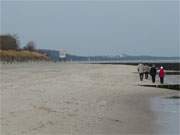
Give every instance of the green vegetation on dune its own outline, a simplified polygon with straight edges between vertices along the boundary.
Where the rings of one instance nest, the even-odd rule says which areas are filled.
[[[13,61],[17,61],[21,62],[26,61],[32,61],[45,60],[49,60],[47,56],[39,53],[38,52],[24,51],[7,50],[0,50],[0,60],[3,61],[11,62]]]

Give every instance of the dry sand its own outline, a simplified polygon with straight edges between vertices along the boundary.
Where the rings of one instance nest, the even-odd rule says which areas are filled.
[[[170,94],[177,94],[177,92],[164,89],[149,88],[137,86],[139,78],[134,72],[136,72],[136,67],[123,65],[102,65],[80,64],[66,64],[42,63],[40,64],[23,64],[1,65],[1,89],[0,93],[1,97],[1,115],[0,119],[1,125],[1,134],[4,135],[82,135],[116,135],[123,134],[121,135],[140,134],[156,134],[159,127],[158,123],[156,123],[156,115],[150,110],[149,99],[155,96],[166,96]]]

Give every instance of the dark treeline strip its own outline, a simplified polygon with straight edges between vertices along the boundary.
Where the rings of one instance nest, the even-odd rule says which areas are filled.
[[[176,90],[180,91],[180,85],[178,84],[175,84],[171,85],[142,85],[140,86],[151,87],[164,88],[169,89]]]
[[[176,62],[172,63],[163,63],[165,62],[156,63],[158,62],[154,63],[150,63],[152,62],[146,63],[141,62],[144,64],[148,64],[146,65],[152,66],[152,64],[155,64],[156,67],[159,68],[162,66],[163,66],[165,70],[180,70],[180,63]],[[90,63],[93,64],[107,64],[120,65],[118,64],[125,65],[134,65],[135,66],[139,64],[140,63],[135,62],[131,63],[126,62],[128,63],[121,62],[123,63],[119,62],[115,63],[111,62],[103,63],[104,62],[100,63],[102,62],[98,62],[94,63]]]
[[[166,75],[180,75],[180,71],[176,71],[170,72],[166,71]]]

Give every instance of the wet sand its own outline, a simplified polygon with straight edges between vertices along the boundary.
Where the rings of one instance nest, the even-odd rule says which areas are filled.
[[[159,133],[159,128],[168,124],[160,121],[156,122],[158,116],[151,109],[150,100],[154,97],[160,96],[165,97],[169,95],[177,95],[178,91],[172,91],[165,89],[159,89],[147,87],[142,87],[138,86],[139,82],[138,74],[134,74],[136,71],[136,66],[120,65],[112,65],[70,64],[41,63],[37,64],[23,64],[1,65],[1,89],[0,93],[1,97],[1,115],[0,119],[1,125],[1,131],[2,135],[84,135],[116,135],[147,134],[147,135]]]

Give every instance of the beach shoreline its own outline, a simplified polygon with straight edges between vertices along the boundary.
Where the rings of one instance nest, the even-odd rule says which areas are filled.
[[[137,70],[135,66],[125,65],[114,65],[62,63],[43,63],[35,64],[31,63],[27,64],[7,64],[1,65],[1,75],[2,79],[1,84],[1,113],[2,135],[9,135],[13,133],[19,135],[56,135],[73,134],[82,135],[86,134],[97,135],[139,134],[159,134],[159,128],[167,125],[162,121],[156,122],[157,117],[156,112],[153,112],[150,107],[150,100],[155,97],[166,97],[180,94],[176,91],[172,91],[161,88],[142,87],[138,86],[139,82],[139,76],[133,73]]]

